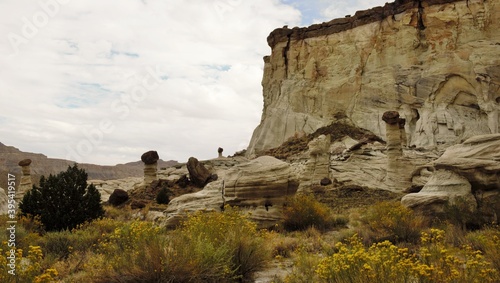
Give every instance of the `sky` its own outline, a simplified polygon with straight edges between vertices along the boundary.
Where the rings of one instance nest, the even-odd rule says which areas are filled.
[[[303,27],[352,14],[356,11],[384,5],[385,1],[375,0],[107,0],[1,0],[0,8],[0,142],[28,152],[42,153],[51,158],[69,159],[77,162],[111,165],[139,160],[143,152],[157,150],[161,159],[185,162],[192,156],[202,160],[216,157],[218,147],[222,147],[226,156],[247,148],[253,131],[260,122],[263,105],[262,87],[263,57],[272,53],[265,39],[273,29],[286,25]]]

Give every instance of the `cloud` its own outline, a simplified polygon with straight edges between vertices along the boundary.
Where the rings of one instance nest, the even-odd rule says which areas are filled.
[[[77,161],[104,164],[114,164],[138,160],[142,153],[151,149],[157,150],[162,158],[184,161],[193,156],[204,159],[214,157],[218,146],[225,148],[225,153],[231,154],[246,147],[254,129],[259,122],[262,108],[262,57],[271,53],[265,39],[271,30],[284,24],[297,25],[300,20],[300,11],[278,1],[261,0],[255,1],[225,0],[220,1],[184,0],[63,1],[59,0],[23,1],[6,0],[0,3],[0,10],[7,11],[0,27],[0,52],[6,56],[0,57],[0,83],[2,103],[0,107],[0,134],[3,143],[16,146],[25,151],[40,152],[54,158],[70,158]]]
[[[54,158],[69,158],[77,161],[101,164],[114,164],[138,160],[142,153],[152,149],[158,151],[162,159],[185,161],[192,155],[202,159],[215,157],[219,146],[224,148],[224,154],[231,154],[246,147],[262,113],[262,88],[263,56],[271,54],[265,38],[274,29],[284,25],[297,26],[341,16],[381,1],[356,1],[334,2],[322,0],[300,1],[256,0],[252,1],[234,0],[89,0],[85,1],[63,0],[5,0],[0,2],[0,10],[4,11],[0,28],[0,90],[2,102],[0,106],[0,142],[18,147],[22,150],[42,153]]]

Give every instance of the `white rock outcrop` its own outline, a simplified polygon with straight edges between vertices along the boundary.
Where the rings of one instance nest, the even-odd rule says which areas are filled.
[[[248,156],[278,146],[297,133],[311,133],[337,119],[347,116],[359,127],[367,129],[381,137],[385,137],[385,128],[380,118],[385,111],[397,110],[406,121],[405,130],[408,144],[421,148],[455,144],[474,135],[498,132],[498,112],[500,108],[500,3],[495,1],[469,0],[465,1],[447,0],[402,0],[365,11],[358,11],[353,17],[338,19],[304,28],[280,28],[272,32],[267,39],[273,53],[264,58],[263,94],[264,106],[261,122],[255,130],[247,151]]]
[[[314,185],[319,185],[321,180],[324,178],[330,178],[330,174],[329,170],[330,164],[330,153],[331,139],[329,135],[320,135],[320,136],[308,143],[308,153],[309,157],[305,165],[305,171],[302,175],[300,184],[299,191],[304,192],[308,190],[304,188],[309,188]]]
[[[294,195],[298,188],[298,181],[291,168],[290,164],[269,156],[263,156],[250,161],[239,164],[226,170],[217,170],[219,179],[206,185],[201,191],[195,193],[182,195],[171,200],[166,211],[166,225],[171,227],[176,225],[187,213],[200,210],[221,210],[224,204],[241,207],[245,210],[251,212],[250,217],[258,222],[262,227],[271,226],[281,219],[281,209],[287,197]]]
[[[495,220],[500,212],[500,134],[492,134],[472,137],[461,144],[449,147],[438,159],[428,164],[422,169],[416,172],[420,174],[428,174],[429,171],[434,171],[423,188],[419,193],[408,194],[402,198],[402,203],[406,206],[423,211],[442,211],[443,205],[447,203],[453,204],[454,200],[459,196],[466,200],[473,207],[477,207],[481,202],[483,206],[488,203],[488,207],[483,209],[489,210]],[[418,174],[413,178],[420,180]],[[425,170],[426,167],[431,170]]]
[[[472,209],[476,208],[477,204],[471,189],[471,185],[466,178],[454,172],[442,169],[436,171],[420,192],[405,195],[401,201],[405,206],[427,214],[433,214],[443,212],[444,208],[446,204],[455,204],[457,198],[460,198],[468,203]]]

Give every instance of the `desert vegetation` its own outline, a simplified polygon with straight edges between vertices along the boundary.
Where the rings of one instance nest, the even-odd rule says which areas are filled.
[[[43,214],[21,213],[17,222],[15,255],[16,277],[8,273],[10,249],[7,232],[0,235],[0,282],[250,282],[262,271],[271,267],[286,270],[285,276],[275,276],[274,282],[496,282],[500,279],[500,229],[496,225],[484,223],[469,226],[470,217],[459,218],[457,214],[463,204],[459,202],[446,208],[442,215],[434,219],[425,218],[404,207],[390,195],[385,201],[378,198],[371,205],[345,207],[341,210],[318,200],[318,195],[299,194],[289,199],[283,209],[283,222],[262,231],[249,219],[247,214],[234,207],[227,207],[222,211],[201,211],[191,214],[174,229],[169,230],[158,223],[145,220],[149,209],[135,210],[105,206],[103,215],[55,229],[52,222],[43,222]],[[79,169],[70,167],[67,172],[40,182],[41,188],[35,187],[37,194],[49,181],[57,185],[59,177],[79,183],[85,175]],[[2,216],[2,226],[7,225],[7,216]],[[83,187],[79,192],[87,192]],[[74,201],[70,198],[61,201]]]

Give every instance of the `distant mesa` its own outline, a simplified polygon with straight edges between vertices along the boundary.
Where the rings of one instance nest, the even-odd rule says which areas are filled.
[[[149,151],[145,153],[141,156],[142,163],[143,162],[148,165],[154,164],[155,163],[159,160],[159,156],[157,152],[158,151]]]

